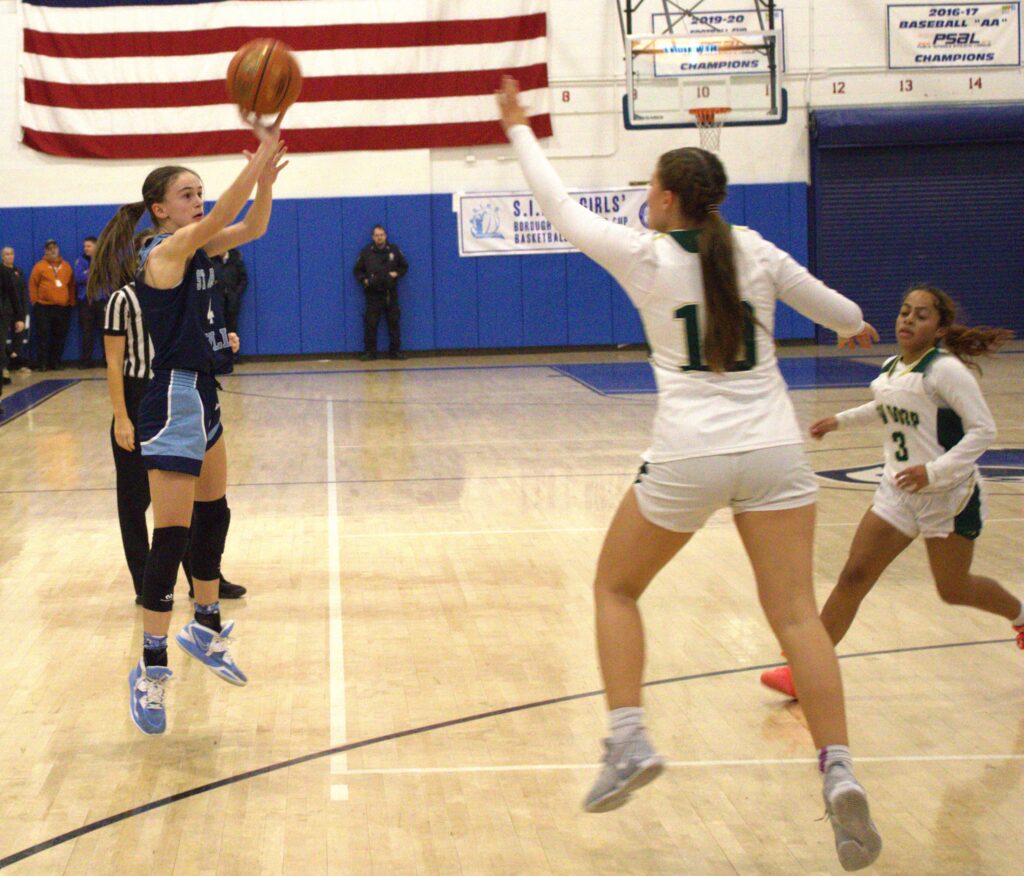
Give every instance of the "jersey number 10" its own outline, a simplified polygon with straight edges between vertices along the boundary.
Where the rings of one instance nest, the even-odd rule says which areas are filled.
[[[680,307],[673,315],[683,322],[687,351],[688,364],[680,367],[684,371],[708,371],[712,370],[704,363],[701,347],[700,328],[698,305],[693,304]],[[751,370],[756,364],[755,324],[752,305],[743,300],[743,341],[742,358],[738,358],[728,371],[742,371]]]

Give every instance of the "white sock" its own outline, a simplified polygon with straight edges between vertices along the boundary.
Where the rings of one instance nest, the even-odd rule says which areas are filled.
[[[623,707],[609,711],[609,725],[613,743],[621,743],[639,729],[643,729],[643,707]]]
[[[1021,604],[1021,610],[1016,619],[1011,622],[1015,626],[1024,626],[1024,601]]]
[[[834,765],[842,765],[848,769],[852,769],[852,756],[848,747],[843,745],[829,745],[819,749],[819,771],[824,774]]]

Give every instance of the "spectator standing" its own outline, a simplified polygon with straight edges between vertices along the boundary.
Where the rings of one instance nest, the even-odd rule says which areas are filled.
[[[59,245],[55,239],[46,240],[44,248],[44,257],[33,267],[28,284],[37,336],[37,365],[40,371],[53,370],[60,368],[65,342],[70,321],[70,314],[76,300],[74,272],[72,266],[61,257]]]
[[[81,368],[93,367],[93,353],[96,331],[102,332],[104,312],[108,295],[105,290],[100,291],[95,300],[90,300],[86,293],[93,254],[95,250],[96,240],[94,236],[84,237],[82,254],[75,259],[74,272],[77,294],[77,305],[81,334]]]
[[[12,273],[7,267],[0,267],[0,369],[7,369],[6,345],[8,326],[13,324],[14,330],[19,331],[23,329],[25,316],[21,299],[17,292]],[[0,415],[3,415],[2,394],[2,386],[4,381],[0,381]]]
[[[13,247],[5,246],[0,253],[0,260],[2,267],[10,271],[15,285],[16,292],[21,302],[21,310],[25,315],[23,327],[20,331],[13,331],[13,325],[8,344],[11,351],[8,357],[8,369],[15,370],[29,371],[28,341],[30,300],[26,281],[23,270],[15,264],[15,251]]]
[[[241,300],[248,283],[247,271],[240,250],[236,248],[232,248],[214,260],[214,266],[217,283],[222,299],[225,323],[229,334],[238,335],[238,322],[241,306]]]
[[[408,272],[408,264],[405,257],[397,245],[388,241],[386,230],[382,225],[375,225],[372,231],[372,242],[361,251],[354,268],[355,276],[363,286],[366,299],[366,308],[364,312],[364,351],[359,357],[363,362],[377,359],[377,332],[381,314],[385,312],[389,338],[389,356],[393,359],[407,359],[401,351],[400,334],[400,310],[397,293],[397,280]]]

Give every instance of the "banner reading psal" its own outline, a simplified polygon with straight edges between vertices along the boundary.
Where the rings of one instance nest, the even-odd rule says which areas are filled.
[[[493,193],[455,193],[452,206],[458,217],[460,256],[515,255],[573,252],[578,251],[556,231],[543,215],[533,196],[527,192],[497,192]],[[646,188],[610,188],[572,191],[571,196],[585,207],[612,222],[642,230],[646,230]]]
[[[1020,66],[1021,60],[1020,3],[1016,2],[964,4],[948,3],[894,4],[888,6],[888,68],[895,69]]]

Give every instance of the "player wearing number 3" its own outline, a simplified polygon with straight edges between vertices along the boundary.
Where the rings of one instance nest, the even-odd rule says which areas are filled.
[[[901,354],[888,359],[871,385],[873,401],[811,424],[811,435],[819,440],[834,430],[868,423],[881,425],[886,435],[884,473],[871,507],[862,518],[840,577],[822,612],[822,622],[836,645],[850,628],[860,604],[888,566],[919,535],[923,535],[937,590],[946,603],[971,606],[1006,618],[1015,626],[1018,644],[1024,649],[1024,605],[994,580],[970,573],[974,543],[982,528],[983,502],[976,461],[996,437],[994,422],[977,383],[969,369],[972,358],[993,351],[1013,335],[1009,330],[983,327],[969,328],[955,323],[956,306],[945,292],[930,285],[912,286],[903,300],[895,326]],[[801,687],[785,666],[763,672],[762,684],[794,697]]]
[[[871,820],[864,791],[852,774],[840,673],[834,651],[817,613],[811,586],[816,483],[803,452],[803,439],[774,354],[773,327],[777,299],[865,347],[878,338],[857,305],[818,281],[789,256],[749,229],[728,226],[718,214],[726,195],[726,174],[716,155],[691,147],[662,154],[654,171],[647,199],[649,233],[613,224],[587,210],[569,196],[528,128],[515,81],[505,78],[498,96],[502,122],[523,172],[546,217],[565,238],[609,271],[625,289],[642,318],[658,388],[658,405],[652,442],[633,487],[627,491],[612,521],[599,558],[595,584],[597,641],[611,724],[604,765],[583,806],[594,813],[615,809],[665,768],[647,737],[640,702],[645,643],[637,601],[651,580],[717,509],[729,506],[755,574],[761,605],[792,664],[824,777],[824,794],[841,862],[848,869],[864,868],[878,856],[882,842]]]

